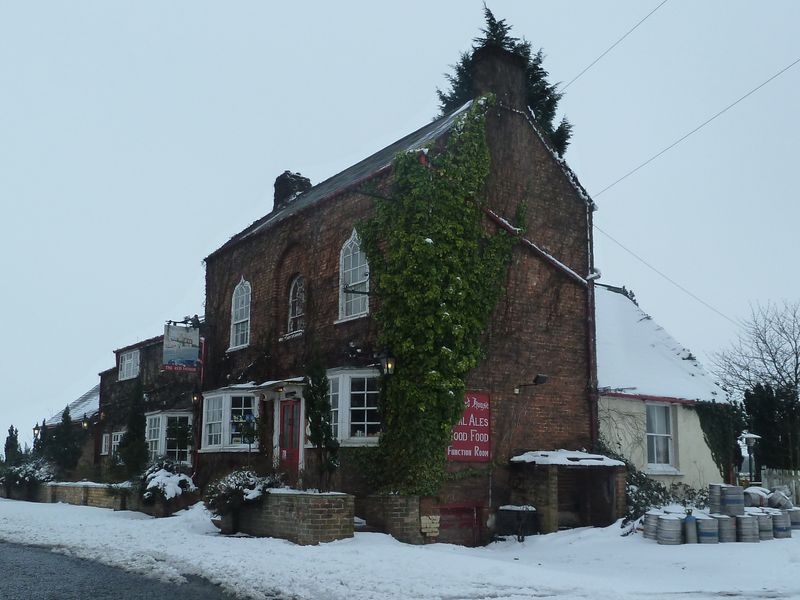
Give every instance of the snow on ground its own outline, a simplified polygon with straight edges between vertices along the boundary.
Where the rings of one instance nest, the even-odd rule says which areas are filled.
[[[416,546],[402,544],[384,534],[358,533],[354,538],[308,548],[277,539],[221,536],[210,522],[210,516],[200,504],[169,519],[155,519],[139,513],[59,504],[39,504],[0,499],[0,540],[53,547],[55,551],[94,560],[164,580],[181,582],[185,575],[200,575],[243,597],[268,598],[330,599],[517,600],[536,598],[635,599],[661,600],[669,598],[708,599],[731,595],[740,598],[800,598],[800,537],[750,544],[662,546],[639,535],[621,537],[618,525],[603,529],[585,528],[493,544],[484,548],[466,548],[443,544]]]

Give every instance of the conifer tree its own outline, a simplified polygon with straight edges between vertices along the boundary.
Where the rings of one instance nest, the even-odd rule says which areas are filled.
[[[75,431],[68,406],[63,411],[61,421],[52,434],[52,438],[48,443],[47,453],[56,465],[62,474],[73,469],[76,465],[79,459],[81,451],[81,443],[78,432]]]
[[[338,455],[339,443],[333,436],[331,425],[331,407],[328,395],[329,383],[324,367],[318,357],[314,357],[309,367],[308,376],[309,382],[304,393],[306,405],[306,414],[309,425],[309,441],[319,451],[318,475],[318,487],[322,490],[327,490],[330,483],[330,477],[339,465]]]
[[[506,24],[504,19],[497,20],[491,11],[484,6],[486,25],[481,31],[483,35],[474,39],[473,51],[486,47],[500,48],[524,58],[526,65],[527,104],[533,113],[534,120],[544,133],[557,153],[562,156],[567,149],[572,133],[572,124],[564,117],[556,127],[554,123],[558,104],[562,96],[557,90],[557,85],[547,82],[548,73],[542,66],[544,56],[541,49],[536,52],[532,51],[531,42],[510,36],[511,26]],[[472,53],[461,53],[458,63],[452,66],[454,72],[445,76],[451,88],[447,91],[437,89],[442,115],[459,107],[472,98]]]
[[[5,465],[10,466],[17,465],[21,461],[22,455],[22,451],[18,439],[18,431],[12,424],[9,428],[7,437],[5,441],[4,449]]]

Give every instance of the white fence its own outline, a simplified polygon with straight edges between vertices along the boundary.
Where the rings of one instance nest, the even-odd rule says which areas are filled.
[[[773,489],[777,486],[787,486],[792,494],[792,501],[796,503],[800,500],[800,496],[797,495],[800,490],[800,471],[796,470],[774,469],[762,468],[761,472],[762,476],[762,486],[766,488]]]

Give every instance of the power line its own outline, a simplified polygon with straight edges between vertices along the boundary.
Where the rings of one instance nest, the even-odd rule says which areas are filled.
[[[621,248],[650,269],[692,298],[738,327],[742,324],[729,317],[707,302],[702,299],[649,263],[630,249],[625,246],[595,224],[593,227]]]
[[[565,91],[568,87],[578,79],[607,54],[620,43],[663,5],[669,0],[664,0],[658,5],[620,38],[585,68],[562,88],[558,91],[562,92]]]
[[[675,141],[665,148],[642,163],[612,183],[593,195],[593,197],[597,197],[602,194],[662,155],[710,123],[767,84],[781,75],[799,62],[800,62],[800,57],[788,65],[723,109]]]

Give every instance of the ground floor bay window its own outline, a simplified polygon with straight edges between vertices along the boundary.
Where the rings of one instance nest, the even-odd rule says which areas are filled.
[[[381,423],[378,405],[380,393],[380,383],[378,370],[360,370],[334,369],[328,371],[329,389],[329,399],[331,406],[331,424],[333,435],[343,446],[377,444]]]
[[[181,464],[191,464],[192,421],[191,414],[178,412],[151,413],[147,415],[146,440],[151,461],[164,457]]]
[[[215,452],[222,451],[233,452],[254,450],[258,448],[258,441],[254,435],[258,413],[258,396],[254,393],[239,393],[231,391],[221,390],[217,392],[210,392],[205,396],[203,404],[203,424],[201,452]]]

